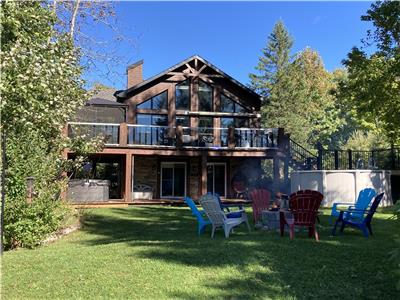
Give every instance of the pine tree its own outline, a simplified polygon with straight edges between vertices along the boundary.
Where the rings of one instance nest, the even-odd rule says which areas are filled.
[[[262,55],[259,59],[258,65],[254,68],[258,71],[258,74],[250,74],[251,84],[252,88],[267,99],[267,101],[273,87],[276,91],[277,84],[280,76],[284,74],[286,69],[290,63],[291,56],[290,55],[291,48],[293,44],[293,40],[282,21],[278,21],[275,25],[271,34],[269,35],[266,47],[262,51]]]

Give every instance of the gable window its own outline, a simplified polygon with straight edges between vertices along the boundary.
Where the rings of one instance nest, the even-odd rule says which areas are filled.
[[[199,101],[199,111],[213,111],[213,88],[209,85],[203,81],[200,80],[199,83],[198,95]]]
[[[233,100],[229,97],[228,97],[223,94],[221,94],[221,112],[240,113],[248,112],[248,110],[244,107]]]
[[[176,109],[181,110],[189,110],[190,108],[190,83],[189,79],[186,80],[176,85],[175,93],[176,103]]]
[[[151,109],[156,110],[167,109],[168,97],[167,91],[165,91],[149,99],[142,103],[137,106],[138,109]]]

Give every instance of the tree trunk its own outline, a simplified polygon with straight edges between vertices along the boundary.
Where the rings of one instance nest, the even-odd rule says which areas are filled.
[[[76,19],[78,12],[80,4],[80,0],[76,0],[74,10],[73,8],[73,13],[71,18],[70,29],[70,36],[72,40],[73,38],[75,29]]]

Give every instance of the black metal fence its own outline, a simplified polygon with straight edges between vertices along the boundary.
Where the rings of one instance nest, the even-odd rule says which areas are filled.
[[[395,170],[400,170],[400,148],[394,148],[388,149],[378,149],[369,151],[347,150],[330,150],[318,149],[318,169],[333,169],[337,170],[344,169],[372,169]]]

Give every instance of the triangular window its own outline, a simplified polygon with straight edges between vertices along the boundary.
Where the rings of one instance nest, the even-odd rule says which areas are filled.
[[[239,104],[233,100],[229,97],[223,94],[221,94],[221,112],[238,113],[244,113],[249,111],[243,106]]]
[[[167,91],[165,91],[149,99],[142,103],[137,106],[138,109],[149,109],[156,110],[167,109],[168,98]]]

